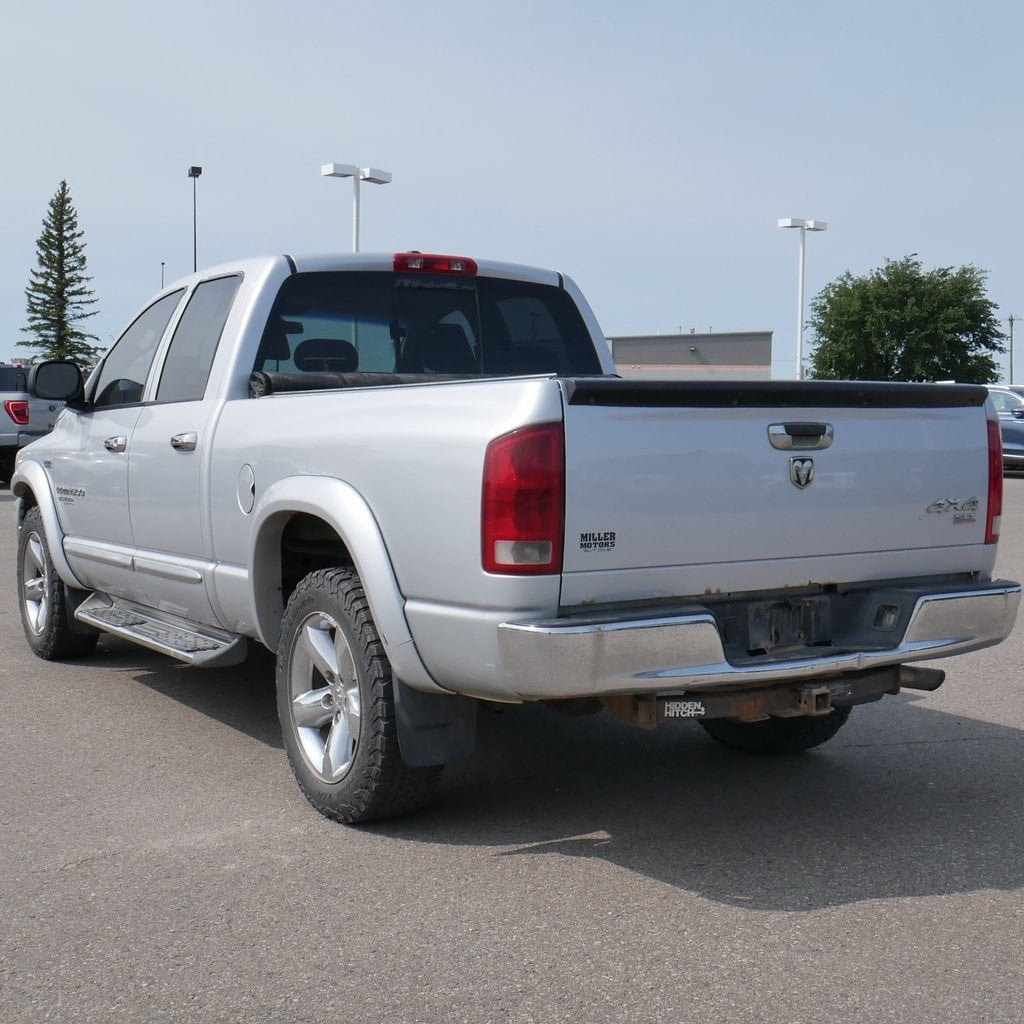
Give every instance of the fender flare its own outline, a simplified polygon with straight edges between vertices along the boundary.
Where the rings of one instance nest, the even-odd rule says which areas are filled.
[[[368,600],[370,610],[395,676],[407,685],[427,693],[450,694],[434,680],[420,658],[404,612],[405,599],[399,587],[392,563],[375,517],[360,493],[343,481],[327,477],[292,476],[276,481],[261,497],[253,511],[253,525],[249,555],[252,598],[260,639],[270,650],[277,650],[284,607],[281,589],[280,542],[285,525],[294,514],[303,513],[321,520],[331,527],[348,549]]]
[[[19,532],[31,503],[27,499],[31,496],[42,517],[51,559],[60,578],[69,587],[81,590],[89,590],[77,577],[68,562],[63,547],[64,533],[60,524],[50,481],[43,467],[38,462],[23,460],[18,466],[11,482],[11,490],[17,499],[15,514]]]

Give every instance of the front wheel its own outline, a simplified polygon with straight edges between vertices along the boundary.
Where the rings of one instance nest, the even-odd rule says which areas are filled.
[[[350,824],[395,816],[413,810],[425,801],[442,768],[411,768],[403,762],[399,748],[391,670],[358,577],[353,570],[337,568],[315,571],[301,581],[289,599],[282,624],[277,663],[278,712],[288,758],[299,785],[309,802],[326,817]]]
[[[96,645],[99,633],[82,628],[73,628],[70,619],[65,585],[57,574],[49,552],[43,521],[37,506],[27,512],[19,532],[17,555],[17,576],[19,608],[25,635],[29,645],[36,655],[47,660],[81,657],[90,653]]]
[[[711,719],[700,723],[710,736],[725,746],[751,753],[766,755],[787,755],[796,754],[820,745],[831,739],[848,720],[851,707],[834,706],[828,715],[809,717],[773,718],[756,722],[742,722],[732,719]]]

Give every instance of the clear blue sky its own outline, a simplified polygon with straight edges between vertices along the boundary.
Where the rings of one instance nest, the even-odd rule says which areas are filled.
[[[77,209],[100,313],[85,324],[107,345],[160,284],[162,262],[168,282],[192,270],[192,163],[204,167],[198,187],[200,265],[266,252],[348,250],[351,240],[351,183],[319,177],[320,164],[333,161],[388,168],[393,184],[363,187],[362,249],[421,249],[553,266],[578,280],[609,335],[687,330],[773,330],[778,354],[794,356],[798,232],[777,229],[780,216],[825,219],[829,231],[807,237],[807,297],[847,269],[859,274],[914,251],[927,267],[972,263],[988,271],[988,291],[1003,315],[1024,314],[1022,236],[1024,6],[1009,0],[799,0],[769,5],[758,0],[445,2],[335,3],[193,0],[158,5],[118,0],[37,0],[5,9],[0,44],[5,156],[0,163],[0,357],[11,357],[25,321],[25,293],[48,200],[65,177]],[[1020,331],[1014,376],[1024,378]]]

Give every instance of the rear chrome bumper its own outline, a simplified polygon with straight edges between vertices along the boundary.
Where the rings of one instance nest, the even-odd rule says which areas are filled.
[[[583,616],[531,622],[506,622],[498,626],[498,640],[508,689],[524,699],[552,699],[634,693],[674,692],[768,685],[782,681],[805,681],[887,666],[952,656],[994,645],[1007,637],[1015,624],[1021,593],[1021,584],[1001,580],[973,589],[919,595],[900,641],[887,649],[813,647],[781,657],[763,655],[732,662],[727,658],[716,620],[710,612],[622,619]]]

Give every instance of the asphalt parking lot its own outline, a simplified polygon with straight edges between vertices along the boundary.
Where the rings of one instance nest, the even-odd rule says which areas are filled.
[[[43,663],[22,640],[14,588],[13,498],[0,491],[0,682],[4,691],[0,754],[0,1021],[7,1022],[611,1022],[929,1022],[1020,1022],[1024,1000],[1024,698],[1021,630],[1003,646],[945,662],[949,681],[935,694],[903,695],[855,710],[848,726],[826,747],[798,758],[767,761],[727,752],[690,724],[646,734],[601,716],[574,720],[532,707],[484,717],[477,755],[449,769],[434,805],[406,821],[355,829],[332,824],[311,811],[291,779],[275,720],[270,656],[255,654],[238,670],[200,672],[110,639],[79,664]],[[1024,579],[1024,478],[1008,478],[999,574]]]

